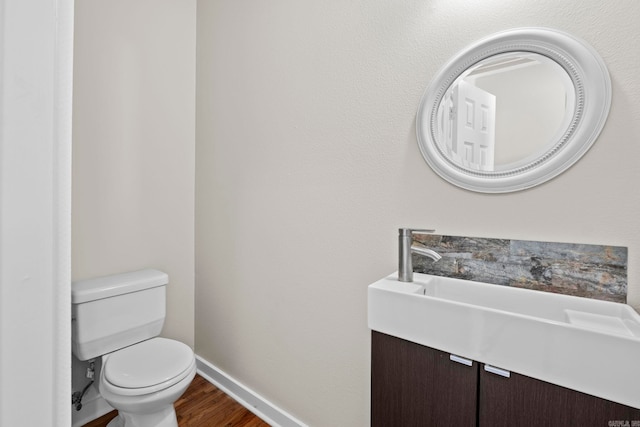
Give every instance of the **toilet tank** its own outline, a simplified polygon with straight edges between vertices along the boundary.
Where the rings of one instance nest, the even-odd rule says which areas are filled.
[[[131,272],[72,282],[72,351],[79,360],[88,360],[114,351],[159,335],[165,319],[166,287],[169,278],[166,273],[152,269]]]

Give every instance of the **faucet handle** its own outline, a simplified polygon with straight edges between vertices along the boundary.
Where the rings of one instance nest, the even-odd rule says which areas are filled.
[[[399,228],[399,235],[402,237],[406,237],[411,236],[413,233],[418,234],[427,234],[435,232],[435,230],[433,229],[419,229],[403,228]]]

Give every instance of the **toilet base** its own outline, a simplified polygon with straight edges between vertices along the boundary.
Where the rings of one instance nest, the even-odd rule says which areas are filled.
[[[178,427],[176,415],[173,405],[163,408],[163,410],[149,414],[133,414],[119,411],[117,416],[108,423],[107,427]]]

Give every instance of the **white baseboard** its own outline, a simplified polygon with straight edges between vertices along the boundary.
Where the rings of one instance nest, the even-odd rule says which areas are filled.
[[[243,406],[269,424],[274,427],[307,427],[306,425],[275,405],[237,381],[200,356],[196,355],[197,371],[202,377],[216,386]]]
[[[82,407],[81,411],[76,411],[74,407],[72,407],[72,427],[80,427],[91,421],[92,421],[112,411],[113,409],[99,394],[92,399],[87,401],[83,399]]]

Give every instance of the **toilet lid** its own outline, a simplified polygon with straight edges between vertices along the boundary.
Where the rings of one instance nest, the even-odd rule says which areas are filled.
[[[145,388],[168,381],[178,376],[190,367],[195,357],[190,347],[178,341],[162,338],[154,338],[117,351],[111,354],[103,367],[105,377],[112,385],[123,388]]]

